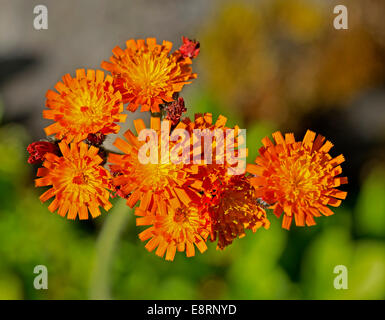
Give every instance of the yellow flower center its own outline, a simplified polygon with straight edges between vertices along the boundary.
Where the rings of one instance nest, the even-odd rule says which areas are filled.
[[[132,59],[126,69],[130,71],[126,74],[128,83],[136,88],[136,90],[140,90],[142,94],[151,97],[157,96],[162,89],[167,86],[167,83],[170,77],[169,75],[174,65],[170,59],[165,54],[158,56],[151,52],[146,52],[131,58]]]
[[[177,223],[183,223],[188,221],[188,217],[189,213],[184,209],[178,208],[177,209],[174,216],[174,221]]]
[[[105,104],[104,97],[101,97],[89,91],[81,93],[77,92],[71,94],[66,97],[68,103],[72,108],[66,117],[66,120],[70,122],[79,126],[91,126],[99,122],[103,121],[103,117],[105,117],[104,110]]]
[[[316,162],[312,162],[311,156],[307,155],[302,156],[290,157],[282,161],[282,165],[278,170],[275,183],[285,195],[286,200],[293,202],[306,199],[309,200],[318,198],[321,192],[321,188],[319,182],[324,172],[317,170],[319,167]]]
[[[72,180],[73,183],[81,185],[79,184],[87,184],[88,180],[88,176],[83,173],[79,173],[81,174],[75,176]]]
[[[82,198],[87,197],[95,193],[95,187],[99,186],[100,182],[97,177],[97,173],[94,168],[82,167],[83,165],[82,161],[75,159],[73,163],[64,163],[60,169],[55,173],[56,179],[56,187],[61,189],[67,194],[75,198],[82,197]]]
[[[170,185],[170,181],[176,176],[176,165],[172,163],[160,164],[149,164],[141,165],[138,170],[142,176],[143,185],[146,185],[153,190],[161,190]]]

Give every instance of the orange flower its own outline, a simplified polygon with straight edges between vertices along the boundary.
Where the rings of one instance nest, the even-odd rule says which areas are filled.
[[[151,127],[156,133],[158,141],[158,162],[143,164],[139,158],[139,152],[145,141],[140,141],[129,129],[124,135],[125,139],[117,138],[113,145],[124,153],[123,155],[110,153],[108,160],[112,172],[114,176],[113,183],[119,194],[127,198],[127,205],[132,207],[141,199],[141,209],[145,211],[158,205],[159,201],[173,198],[177,198],[187,206],[190,201],[199,197],[198,193],[189,186],[195,181],[187,177],[189,173],[197,172],[197,166],[193,164],[176,164],[171,161],[162,161],[161,151],[163,140],[170,137],[163,137],[160,131],[161,127],[161,123],[159,118],[151,117]],[[142,119],[134,120],[135,127],[138,134],[146,127]],[[170,142],[170,149],[172,146],[172,142]]]
[[[60,142],[59,147],[63,155],[61,158],[49,152],[45,156],[44,167],[38,169],[37,176],[42,178],[36,179],[35,183],[37,187],[52,185],[51,188],[40,196],[40,200],[44,202],[53,197],[56,197],[51,203],[48,208],[51,212],[55,212],[58,208],[58,214],[69,219],[75,219],[79,214],[79,219],[88,219],[88,209],[94,218],[100,215],[99,205],[108,211],[112,206],[108,200],[109,196],[109,172],[99,165],[103,161],[98,155],[99,148],[91,146],[88,150],[88,146],[82,142],[79,144],[71,143],[70,147],[64,142]]]
[[[190,144],[192,148],[190,155],[192,162],[195,157],[195,161],[201,161],[200,165],[208,166],[213,166],[218,165],[218,168],[231,168],[235,173],[237,166],[241,169],[246,167],[247,148],[245,146],[245,135],[242,135],[239,127],[237,126],[230,128],[226,126],[227,118],[221,115],[218,116],[217,120],[213,123],[213,116],[210,112],[203,114],[195,114],[195,118],[193,122],[189,118],[185,118],[178,124],[175,129],[184,129],[188,131],[190,135]],[[211,154],[205,150],[211,143]],[[194,156],[195,152],[198,156]],[[232,133],[232,138],[230,133]]]
[[[114,91],[114,87],[112,86],[113,78],[108,75],[104,79],[104,72],[99,70],[87,70],[87,75],[84,69],[78,69],[74,79],[68,73],[62,78],[63,82],[58,82],[55,87],[58,92],[50,90],[46,93],[47,100],[46,105],[50,110],[43,110],[43,117],[47,119],[51,119],[56,122],[45,128],[46,135],[56,134],[56,139],[63,139],[68,143],[73,142],[79,142],[87,138],[88,134],[94,134],[99,133],[103,134],[116,133],[119,131],[119,126],[114,122],[124,122],[127,115],[123,114],[123,106],[120,93]]]
[[[302,142],[296,142],[293,134],[287,133],[284,138],[280,132],[275,132],[273,136],[276,143],[275,146],[267,137],[262,140],[264,146],[259,150],[260,154],[255,161],[257,165],[251,164],[247,166],[247,171],[256,176],[250,179],[256,190],[256,195],[266,202],[272,205],[274,212],[278,217],[284,212],[282,227],[289,230],[294,215],[296,226],[315,225],[314,217],[318,217],[322,214],[328,216],[334,214],[326,205],[337,207],[341,204],[341,200],[346,198],[347,193],[335,188],[348,182],[346,177],[336,177],[343,172],[340,164],[345,160],[342,155],[332,158],[328,152],[332,148],[333,144],[320,135],[316,136],[314,132],[308,130]]]
[[[191,134],[197,129],[209,131],[213,137],[211,141],[212,149],[212,153],[211,164],[203,165],[199,165],[197,173],[192,173],[188,176],[195,179],[194,186],[199,189],[203,195],[200,207],[200,211],[207,214],[210,218],[210,222],[208,226],[211,236],[211,241],[218,241],[217,249],[224,249],[227,245],[231,244],[234,239],[244,237],[246,229],[250,229],[254,232],[262,226],[268,229],[270,224],[266,217],[266,213],[258,204],[255,199],[253,188],[243,174],[235,175],[233,171],[229,170],[234,168],[238,163],[229,162],[228,153],[234,147],[234,156],[238,158],[242,149],[243,138],[237,126],[233,128],[234,140],[229,140],[225,138],[230,128],[226,127],[227,119],[223,116],[219,116],[214,124],[211,113],[202,114],[196,114],[194,122],[187,118],[175,128],[186,128]],[[201,154],[205,154],[204,143],[199,144],[194,144],[194,150],[199,149]],[[246,147],[244,147],[244,155],[246,158],[247,152]],[[238,160],[240,164],[246,160],[241,158]],[[216,136],[214,132],[223,133]],[[211,158],[205,156],[206,161]],[[221,162],[216,160],[221,158]]]
[[[270,223],[266,216],[266,211],[257,203],[255,195],[255,190],[248,179],[244,175],[236,176],[227,176],[225,170],[212,169],[211,175],[208,167],[205,181],[203,182],[204,190],[204,195],[202,198],[202,203],[201,212],[208,212],[210,219],[210,229],[211,241],[218,241],[217,248],[222,250],[233,242],[234,239],[244,237],[246,228],[255,232],[261,227],[269,229]]]
[[[190,83],[188,80],[196,78],[196,74],[192,73],[190,65],[192,60],[183,58],[179,50],[170,55],[172,43],[164,40],[162,45],[156,43],[156,38],[149,38],[145,41],[141,39],[136,41],[132,39],[126,42],[127,48],[123,50],[119,47],[114,47],[113,52],[114,56],[111,57],[109,62],[104,61],[100,67],[111,72],[116,79],[116,86],[122,94],[124,103],[129,103],[128,110],[134,111],[141,105],[141,111],[160,112],[159,104],[173,101],[173,94],[181,91],[184,85]]]
[[[140,233],[139,238],[143,241],[150,239],[147,243],[145,247],[150,252],[157,248],[156,255],[163,257],[166,252],[165,260],[173,261],[177,249],[179,252],[186,251],[186,256],[190,257],[195,255],[195,251],[194,244],[202,254],[207,248],[205,241],[209,233],[207,229],[207,219],[200,214],[196,206],[186,206],[177,199],[173,198],[166,202],[161,202],[155,214],[152,212],[146,212],[139,208],[136,209],[136,215],[140,217],[136,221],[137,226],[144,226],[151,225],[151,227]]]

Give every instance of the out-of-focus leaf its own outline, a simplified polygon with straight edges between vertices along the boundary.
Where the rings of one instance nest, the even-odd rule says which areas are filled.
[[[170,276],[172,277],[168,277],[167,281],[162,281],[160,286],[157,288],[156,299],[196,299],[196,290],[193,284],[188,281],[188,277],[184,276],[180,277],[176,277]],[[181,297],[181,293],[183,293],[183,298]]]
[[[235,259],[229,270],[229,285],[231,289],[227,298],[234,299],[275,299],[296,298],[291,293],[295,289],[287,275],[278,264],[278,260],[283,251],[287,235],[280,227],[280,222],[271,214],[272,223],[269,230],[260,229],[254,234],[248,233],[245,239],[238,240],[243,241],[241,254]]]
[[[349,295],[349,299],[385,299],[385,244],[378,241],[366,241],[363,240],[358,242],[355,252],[351,269],[349,269],[349,290],[346,290]]]
[[[0,128],[0,175],[18,179],[23,177],[26,171],[27,165],[27,152],[24,146],[24,141],[26,141],[26,133],[24,129],[20,126],[16,125],[8,125],[5,127]],[[15,181],[16,184],[19,181]]]
[[[385,235],[385,167],[375,167],[365,181],[360,192],[357,205],[355,209],[357,220],[357,230],[364,235],[381,236]]]
[[[348,269],[352,266],[353,245],[348,231],[341,227],[330,227],[317,237],[313,243],[308,248],[303,261],[302,268],[302,277],[301,286],[304,293],[304,297],[310,299],[347,299],[347,290],[336,290],[334,287],[334,278],[338,275],[334,273],[334,268],[339,265],[345,265]]]
[[[0,277],[0,300],[14,300],[21,299],[23,298],[22,285],[20,279],[13,274],[8,272],[5,272],[1,270]]]
[[[302,285],[304,292],[305,298],[314,299],[384,299],[385,295],[385,245],[378,241],[361,240],[356,242],[352,241],[346,229],[335,227],[326,230],[316,239],[308,249],[302,268]],[[334,273],[334,268],[339,265],[344,265],[347,269],[347,289],[336,289],[334,286],[334,280],[340,273]]]

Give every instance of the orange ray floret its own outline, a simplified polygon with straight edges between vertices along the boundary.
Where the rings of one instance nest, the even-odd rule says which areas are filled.
[[[49,109],[43,111],[43,118],[54,120],[56,122],[45,128],[46,135],[55,134],[57,139],[63,139],[68,143],[73,142],[79,142],[87,138],[88,134],[94,134],[99,133],[103,134],[116,133],[120,130],[116,122],[124,122],[127,115],[121,113],[124,109],[120,93],[116,92],[112,84],[113,78],[108,75],[104,78],[104,72],[99,70],[91,70],[77,69],[75,78],[73,78],[67,73],[62,79],[63,82],[58,82],[55,87],[57,92],[48,89],[46,105]]]
[[[190,83],[189,80],[196,78],[196,74],[192,73],[191,65],[191,59],[185,59],[179,51],[170,54],[172,43],[164,40],[161,45],[156,43],[156,38],[147,38],[146,41],[141,39],[136,41],[132,39],[126,42],[126,49],[122,50],[119,46],[113,49],[113,55],[110,59],[111,62],[104,61],[101,66],[104,69],[110,71],[115,78],[115,85],[122,94],[124,103],[129,103],[128,110],[134,111],[141,105],[141,111],[160,112],[159,104],[173,101],[173,94],[181,91],[184,85]]]
[[[293,134],[289,133],[284,136],[279,132],[275,132],[273,136],[276,144],[272,143],[267,137],[262,140],[264,146],[259,151],[260,155],[255,159],[256,165],[252,164],[247,166],[247,171],[255,176],[250,179],[256,190],[257,197],[272,205],[274,212],[278,217],[284,212],[282,227],[289,230],[293,217],[297,226],[311,226],[316,224],[314,218],[322,215],[328,216],[334,214],[327,205],[337,207],[341,204],[341,200],[346,198],[347,193],[335,188],[347,183],[347,177],[336,177],[343,172],[340,164],[345,160],[342,155],[332,158],[328,152],[334,145],[329,141],[325,141],[324,137],[308,130],[302,142],[296,142]]]
[[[180,202],[175,197],[166,202],[161,202],[155,213],[150,212],[146,212],[139,208],[135,212],[138,217],[135,223],[139,226],[151,226],[139,234],[139,238],[143,241],[149,240],[145,247],[150,252],[157,248],[155,254],[162,257],[166,254],[165,259],[170,261],[174,260],[174,257],[177,250],[181,252],[185,251],[187,257],[191,257],[195,255],[195,245],[202,254],[207,249],[206,242],[209,232],[207,228],[207,219],[200,214],[196,206],[187,206]]]
[[[72,143],[69,148],[65,142],[60,142],[59,147],[63,156],[60,157],[51,153],[46,153],[43,168],[38,169],[37,176],[42,178],[36,179],[35,184],[37,187],[46,186],[53,186],[40,196],[40,200],[44,202],[53,197],[56,197],[51,203],[48,208],[51,212],[55,212],[58,208],[58,214],[69,219],[76,219],[77,215],[81,219],[88,219],[88,210],[93,218],[100,215],[100,206],[108,211],[112,206],[109,200],[109,192],[110,174],[100,164],[103,160],[98,155],[98,148],[92,146],[89,148],[83,141],[79,144]]]
[[[156,149],[158,154],[158,161],[151,163],[143,163],[139,158],[139,152],[141,148],[146,142],[140,140],[129,129],[124,135],[125,139],[117,138],[113,145],[123,152],[123,155],[110,153],[108,159],[111,170],[114,176],[113,183],[118,193],[126,198],[128,206],[132,207],[140,200],[142,209],[145,210],[155,208],[161,200],[165,200],[176,197],[183,203],[187,205],[193,200],[200,196],[190,186],[195,180],[188,178],[189,173],[197,171],[197,166],[193,164],[175,163],[171,161],[162,161],[161,149],[164,141],[170,137],[164,137],[161,133],[161,123],[160,118],[151,117],[151,128],[157,137],[153,138],[158,141]],[[134,123],[138,135],[146,127],[142,119],[136,119]],[[170,148],[173,146],[170,141]],[[165,152],[169,154],[169,149]],[[168,122],[169,127],[172,123]]]

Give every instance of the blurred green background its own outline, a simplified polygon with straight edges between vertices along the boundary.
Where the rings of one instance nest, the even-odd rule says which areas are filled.
[[[32,26],[34,1],[0,0],[0,299],[78,299],[101,298],[130,299],[385,299],[385,22],[381,14],[385,8],[382,0],[362,1],[271,0],[265,1],[155,1],[45,1],[49,11],[49,30],[36,32]],[[179,253],[173,263],[167,262],[146,251],[137,236],[139,232],[129,208],[117,199],[111,211],[93,221],[69,221],[47,211],[47,204],[41,204],[38,197],[43,191],[34,189],[33,180],[37,169],[27,164],[26,145],[43,137],[43,128],[47,123],[41,120],[45,92],[55,84],[63,74],[80,67],[99,67],[100,61],[108,58],[113,47],[132,37],[154,36],[172,41],[179,47],[181,34],[201,41],[201,55],[193,62],[199,78],[182,92],[190,116],[197,112],[210,112],[227,116],[231,123],[246,128],[250,162],[254,160],[262,138],[276,130],[294,132],[299,140],[308,128],[324,135],[336,145],[331,155],[343,153],[346,159],[343,169],[349,179],[348,196],[334,216],[317,218],[315,227],[283,230],[278,219],[270,213],[271,229],[248,234],[222,252],[215,250],[215,244],[210,244],[207,252],[189,259]],[[336,4],[345,4],[349,11],[349,30],[333,29],[333,9]],[[335,290],[333,268],[344,264],[348,269],[348,290]],[[34,290],[35,265],[45,265],[48,269],[48,290]],[[130,118],[142,116],[138,112]]]

